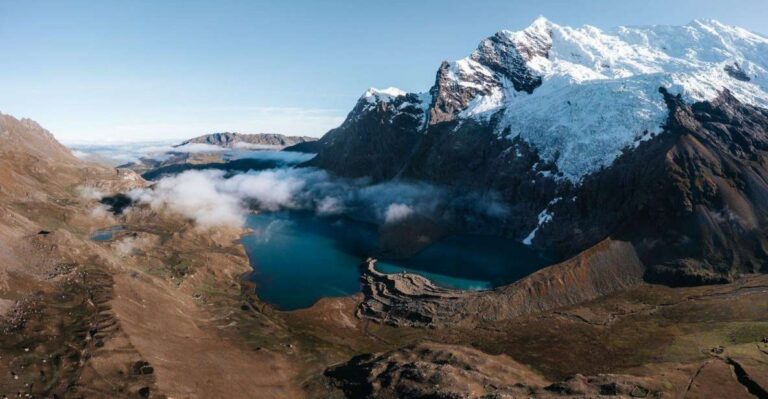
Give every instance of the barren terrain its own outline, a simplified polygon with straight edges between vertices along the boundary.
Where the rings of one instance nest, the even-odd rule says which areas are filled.
[[[371,288],[383,281],[371,279],[364,293],[349,297],[324,299],[308,309],[283,313],[259,301],[257,291],[245,278],[251,267],[237,238],[246,231],[238,229],[202,229],[175,213],[135,205],[119,216],[107,212],[90,193],[114,194],[147,184],[133,172],[80,162],[35,123],[3,116],[0,122],[0,306],[3,333],[0,337],[0,393],[10,397],[148,397],[155,398],[428,397],[613,396],[636,397],[767,397],[768,388],[768,275],[745,275],[732,283],[689,288],[673,288],[641,282],[633,256],[618,242],[602,243],[586,254],[537,273],[519,283],[469,300],[454,292],[443,302],[425,301],[418,285],[402,290],[387,289],[388,296],[372,296]],[[95,242],[89,236],[97,229],[118,225],[125,227],[109,241]],[[383,298],[415,315],[371,305]],[[420,312],[434,320],[430,323],[406,323]],[[625,274],[605,274],[603,269],[622,263]],[[419,281],[414,276],[397,276],[410,281]]]

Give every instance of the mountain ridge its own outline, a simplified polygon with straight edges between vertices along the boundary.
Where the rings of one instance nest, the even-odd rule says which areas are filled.
[[[740,174],[731,172],[706,198],[696,194],[702,181],[712,181],[722,172],[710,168],[710,160],[719,159],[732,170],[747,172],[766,161],[764,111],[768,101],[768,38],[714,21],[695,21],[682,27],[660,26],[641,28],[621,27],[605,32],[593,27],[568,28],[540,18],[522,32],[501,31],[482,42],[468,58],[441,64],[430,93],[406,93],[395,88],[366,91],[343,123],[318,140],[318,156],[308,163],[348,177],[372,176],[374,180],[411,179],[499,192],[510,208],[510,217],[501,221],[503,233],[540,248],[553,251],[565,259],[629,228],[633,207],[690,216],[698,205],[707,215],[728,214],[729,208],[762,209],[758,203],[766,198],[757,184],[748,192],[728,188]],[[661,218],[684,238],[689,232],[702,241],[702,247],[683,250],[680,242],[668,242],[654,249],[664,255],[654,257],[642,240],[657,240],[666,233],[642,222],[632,240],[650,272],[647,277],[671,284],[694,284],[731,281],[741,273],[757,272],[766,260],[765,242],[748,248],[736,244],[738,255],[722,257],[715,248],[727,252],[729,239],[705,239],[741,229],[739,222],[701,224],[683,216]],[[762,211],[751,214],[750,242],[760,243],[768,215]],[[664,191],[684,201],[685,209],[653,192],[640,193],[660,182],[669,182]],[[685,149],[688,166],[668,161],[668,149]],[[623,203],[607,196],[618,189],[625,190]],[[735,195],[745,200],[738,204],[727,199]],[[592,198],[596,204],[584,204],[579,198]],[[686,143],[693,136],[704,145]],[[657,182],[641,179],[644,174],[655,177]],[[686,229],[674,224],[687,219]],[[619,163],[632,157],[631,165]],[[643,198],[645,206],[632,198]]]
[[[191,144],[208,144],[228,148],[238,147],[243,148],[257,148],[261,147],[270,148],[282,148],[307,142],[312,142],[318,139],[307,136],[290,136],[274,133],[248,133],[226,132],[218,132],[200,136],[186,140],[173,147],[178,147]]]

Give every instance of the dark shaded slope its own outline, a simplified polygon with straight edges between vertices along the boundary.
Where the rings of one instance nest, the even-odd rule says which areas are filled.
[[[765,271],[768,262],[768,111],[739,103],[728,91],[714,101],[687,105],[678,97],[672,96],[662,89],[670,110],[670,116],[663,134],[624,154],[611,167],[586,178],[575,194],[575,201],[564,201],[553,206],[555,222],[542,226],[539,244],[556,248],[563,254],[576,253],[609,235],[632,241],[644,263],[649,267],[647,280],[676,285],[721,282],[729,281],[739,274]]]
[[[389,104],[379,103],[374,111],[362,112],[360,103],[343,124],[322,139],[319,155],[310,163],[344,176],[372,176],[376,181],[397,178],[421,179],[466,189],[497,191],[511,208],[510,217],[499,221],[500,232],[522,240],[537,226],[539,213],[546,209],[554,216],[552,222],[541,225],[533,243],[566,259],[609,237],[633,242],[642,260],[649,268],[647,279],[674,285],[731,281],[737,274],[765,271],[768,260],[768,181],[768,132],[768,116],[766,110],[742,104],[727,92],[714,101],[688,105],[662,89],[671,113],[663,133],[628,150],[609,167],[586,177],[578,187],[557,178],[556,167],[542,163],[535,151],[522,140],[500,140],[492,131],[493,122],[455,121],[439,123],[420,133],[412,120],[396,114]]]
[[[397,176],[406,164],[416,144],[420,138],[424,111],[412,104],[420,102],[412,93],[389,102],[383,100],[372,104],[364,98],[360,100],[341,126],[328,132],[319,142],[320,150],[315,158],[308,162],[308,165],[320,167],[340,175],[350,177],[371,177],[375,180],[386,180]]]
[[[322,144],[317,140],[313,141],[307,141],[285,147],[282,151],[289,151],[305,153],[316,153],[321,150]]]

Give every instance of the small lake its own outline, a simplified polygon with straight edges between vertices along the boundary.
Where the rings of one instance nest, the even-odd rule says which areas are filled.
[[[90,237],[92,240],[101,242],[105,241],[109,241],[113,240],[116,234],[125,231],[125,227],[121,225],[117,225],[119,226],[114,226],[94,231]]]
[[[285,311],[309,307],[321,298],[350,295],[360,291],[359,266],[367,256],[377,257],[377,270],[386,273],[412,272],[425,276],[438,285],[450,288],[469,290],[481,290],[511,283],[551,263],[548,259],[520,243],[506,238],[472,235],[454,235],[435,242],[414,256],[404,260],[389,260],[378,258],[378,228],[374,225],[339,217],[320,217],[304,212],[257,213],[248,217],[247,226],[254,232],[243,237],[242,241],[254,270],[252,279],[256,284],[259,298]]]

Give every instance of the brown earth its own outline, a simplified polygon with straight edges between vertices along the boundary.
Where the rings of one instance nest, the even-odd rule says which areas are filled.
[[[207,309],[199,292],[239,298],[238,277],[249,269],[243,250],[236,242],[241,231],[204,232],[178,217],[137,210],[119,220],[103,211],[91,194],[97,190],[106,193],[121,192],[145,184],[135,173],[81,162],[36,123],[3,115],[0,119],[0,278],[3,317],[0,341],[0,393],[10,396],[37,397],[255,397],[302,397],[302,393],[290,380],[297,371],[282,354],[248,349],[228,330],[226,314]],[[90,231],[124,222],[128,230],[113,242],[95,243],[89,239]],[[195,258],[187,264],[182,264],[187,257]],[[191,283],[183,282],[189,272]]]
[[[178,398],[257,397],[359,397],[359,392],[372,397],[546,397],[563,396],[586,397],[764,397],[768,385],[768,276],[747,274],[730,284],[676,289],[638,281],[634,251],[620,241],[607,241],[577,257],[494,292],[480,294],[455,306],[456,314],[429,325],[388,325],[357,311],[370,299],[363,294],[342,298],[325,298],[309,309],[282,313],[259,301],[258,292],[242,278],[251,268],[237,239],[243,230],[201,230],[180,216],[135,205],[119,217],[104,212],[92,194],[121,192],[146,184],[133,173],[78,161],[36,124],[3,116],[0,120],[0,250],[0,393],[12,397],[169,397]],[[120,224],[126,228],[111,241],[95,242],[88,237],[96,229]],[[446,317],[445,301],[426,302],[432,316]],[[410,295],[400,295],[398,301],[406,304]]]

